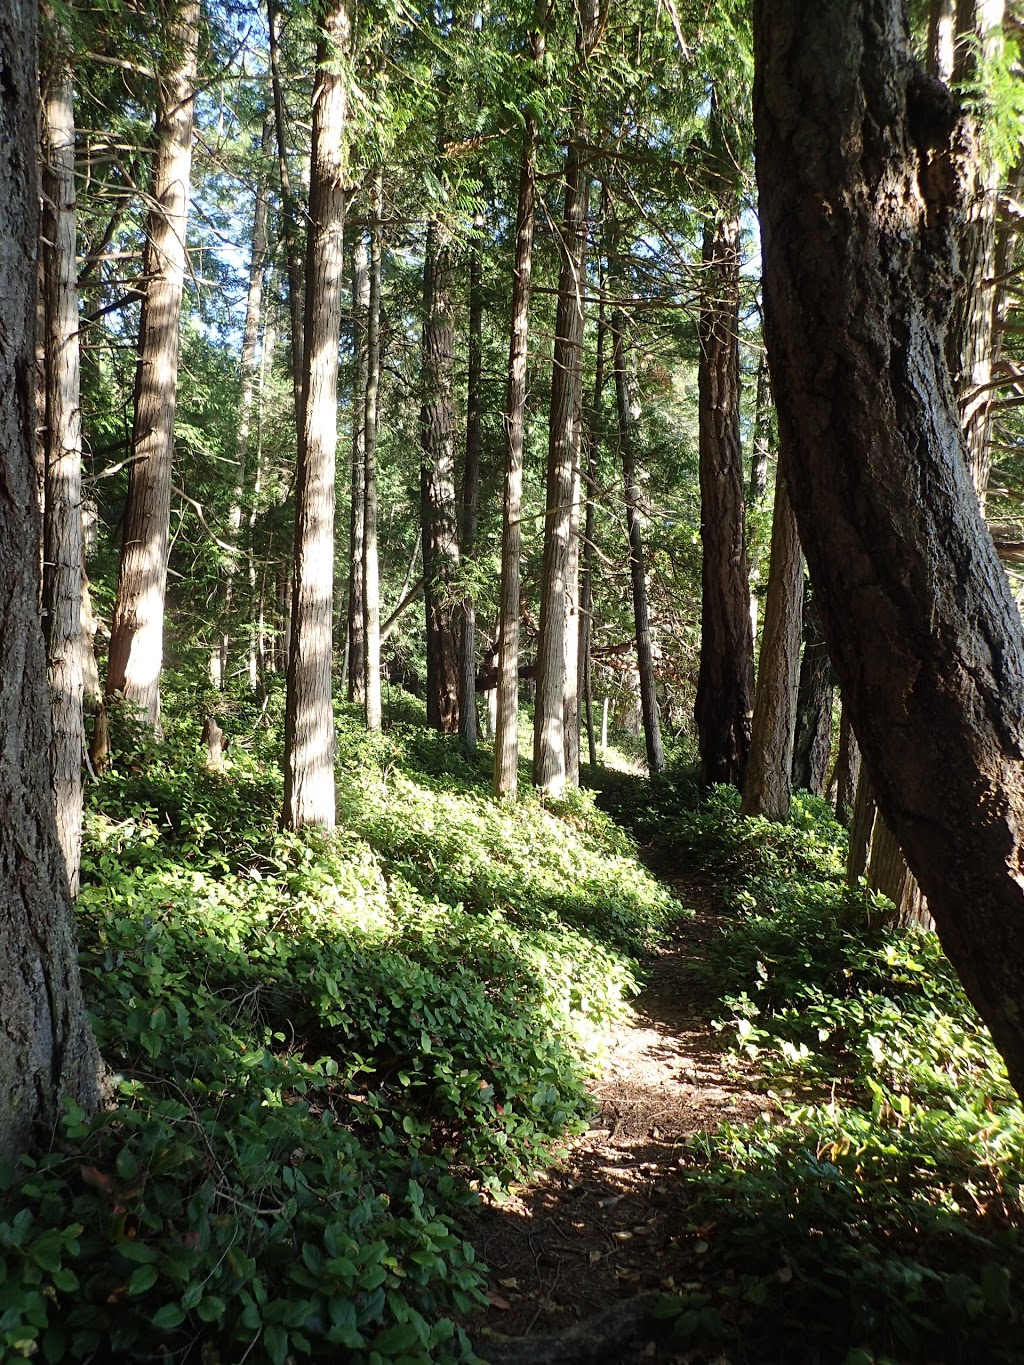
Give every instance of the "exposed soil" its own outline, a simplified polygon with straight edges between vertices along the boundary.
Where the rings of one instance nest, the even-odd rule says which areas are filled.
[[[756,1089],[758,1077],[725,1057],[727,1041],[710,1027],[718,1006],[698,972],[708,944],[720,930],[721,911],[714,891],[690,879],[676,877],[670,882],[683,905],[696,911],[694,918],[681,919],[671,939],[647,962],[649,985],[636,1000],[633,1018],[616,1030],[600,1078],[591,1086],[597,1110],[588,1132],[572,1143],[566,1162],[500,1202],[484,1202],[473,1236],[477,1252],[490,1268],[490,1309],[466,1324],[476,1347],[485,1354],[488,1332],[516,1338],[546,1338],[597,1317],[618,1300],[634,1299],[645,1292],[698,1287],[710,1230],[692,1225],[686,1183],[677,1179],[680,1166],[689,1165],[695,1136],[725,1122],[747,1122],[772,1109],[771,1100]],[[689,1356],[641,1331],[639,1343],[606,1358],[622,1361],[684,1362]],[[571,1346],[545,1360],[598,1358]]]

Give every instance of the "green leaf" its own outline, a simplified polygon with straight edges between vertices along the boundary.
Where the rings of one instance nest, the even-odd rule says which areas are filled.
[[[129,1296],[144,1293],[158,1280],[158,1272],[156,1266],[151,1264],[139,1265],[129,1278],[128,1289]]]
[[[263,1342],[268,1356],[273,1365],[284,1365],[288,1352],[288,1332],[277,1324],[270,1324],[265,1327],[263,1335]]]
[[[167,1303],[155,1313],[152,1320],[153,1326],[162,1331],[169,1331],[178,1326],[185,1320],[186,1312],[179,1302]]]

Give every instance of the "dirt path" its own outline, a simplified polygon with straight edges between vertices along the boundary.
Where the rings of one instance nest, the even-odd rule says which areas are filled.
[[[492,1308],[467,1325],[478,1348],[482,1328],[510,1337],[547,1337],[600,1313],[616,1300],[632,1298],[646,1291],[682,1288],[699,1282],[706,1243],[688,1216],[686,1185],[675,1177],[688,1161],[694,1135],[729,1121],[748,1122],[771,1107],[752,1074],[740,1074],[724,1059],[725,1041],[709,1027],[717,1006],[695,969],[722,921],[714,893],[691,880],[676,878],[671,883],[682,904],[695,909],[695,918],[681,921],[672,937],[649,963],[649,985],[636,1001],[634,1018],[616,1031],[601,1078],[591,1088],[598,1108],[589,1131],[572,1144],[567,1162],[500,1204],[484,1204],[474,1235],[477,1252],[489,1265]],[[683,1361],[687,1357],[650,1341],[613,1357],[618,1361]]]

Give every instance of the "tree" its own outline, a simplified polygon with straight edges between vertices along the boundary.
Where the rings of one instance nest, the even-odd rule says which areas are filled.
[[[792,774],[792,786],[824,797],[828,778],[828,762],[831,753],[834,685],[831,662],[821,629],[814,594],[808,590],[805,595],[803,615],[804,631],[804,646],[800,669]]]
[[[352,423],[349,548],[349,568],[347,620],[348,701],[365,705],[366,665],[365,648],[365,594],[363,577],[365,562],[364,540],[366,504],[365,467],[366,401],[368,379],[369,315],[370,304],[369,255],[363,231],[358,231],[353,242],[352,319],[355,377],[351,398]]]
[[[34,0],[11,0],[0,12],[0,69],[5,73],[3,91],[5,153],[0,159],[0,296],[5,301],[0,351],[0,677],[5,703],[0,709],[0,847],[0,961],[2,965],[3,1026],[0,1032],[0,1160],[15,1160],[35,1140],[48,1142],[66,1094],[90,1112],[100,1103],[99,1060],[82,999],[70,899],[55,819],[48,767],[50,728],[43,645],[38,616],[41,529],[35,487],[32,381],[39,214],[37,123],[37,6]]]
[[[757,0],[755,7],[755,102],[767,334],[785,463],[830,653],[881,807],[926,895],[946,952],[998,1045],[1016,1089],[1024,1093],[1024,1022],[1019,1005],[1024,962],[1024,637],[1017,608],[979,510],[942,343],[950,296],[956,286],[954,238],[965,211],[956,153],[961,114],[946,90],[915,65],[899,0]],[[821,53],[831,54],[829,80],[822,81]]]
[[[145,286],[140,326],[129,483],[125,508],[117,591],[111,627],[106,694],[138,707],[152,729],[159,725],[159,687],[162,664],[181,304],[186,263],[186,231],[190,193],[193,119],[199,36],[199,0],[168,0],[163,10],[169,55],[159,81],[157,134],[143,270]]]
[[[345,196],[344,185],[344,140],[347,112],[347,81],[340,69],[350,38],[349,0],[332,0],[321,21],[313,95],[313,117],[305,313],[306,363],[302,402],[302,429],[296,481],[295,551],[285,735],[285,783],[282,822],[288,830],[314,824],[332,829],[335,819],[332,642],[337,404]]]
[[[367,372],[365,388],[364,429],[364,461],[363,600],[365,655],[365,714],[368,731],[380,731],[382,722],[380,659],[381,634],[378,543],[377,538],[378,516],[377,440],[381,360],[380,322],[382,260],[382,176],[379,170],[373,176],[370,188],[370,207],[371,211],[367,324]]]

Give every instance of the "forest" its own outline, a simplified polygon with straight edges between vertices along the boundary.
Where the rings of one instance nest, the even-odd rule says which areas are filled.
[[[0,1360],[180,1365],[669,1362],[691,1365],[1010,1365],[1024,1360],[1024,11],[1016,0],[434,0],[3,0],[0,45]]]

